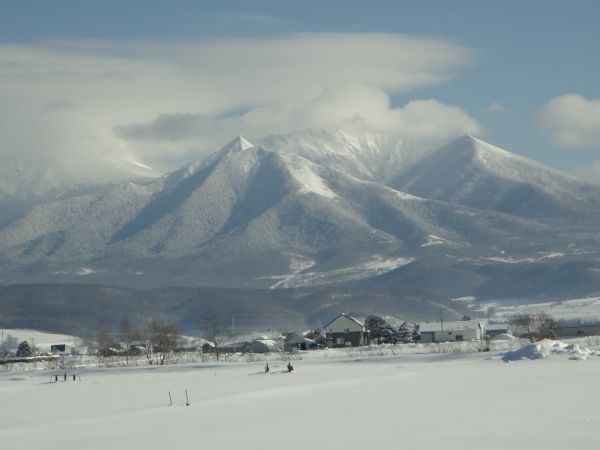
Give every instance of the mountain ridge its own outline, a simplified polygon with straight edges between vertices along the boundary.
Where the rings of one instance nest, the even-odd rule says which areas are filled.
[[[0,285],[41,283],[97,285],[165,290],[180,288],[235,289],[235,302],[243,302],[245,290],[280,291],[274,298],[293,297],[298,290],[310,290],[310,306],[324,314],[334,312],[324,304],[365,311],[372,307],[416,311],[421,301],[429,312],[453,298],[474,297],[477,301],[500,303],[552,295],[560,297],[591,295],[600,292],[600,277],[597,188],[469,136],[460,137],[414,160],[405,154],[406,148],[392,137],[382,138],[388,147],[376,149],[377,140],[368,135],[363,140],[327,131],[300,135],[296,140],[285,134],[283,147],[277,148],[273,137],[266,143],[253,143],[240,136],[212,155],[157,178],[129,180],[71,189],[33,204],[16,203],[13,213],[4,207],[0,212]],[[362,141],[373,145],[367,158],[354,160]],[[311,148],[302,152],[294,149],[312,139]],[[355,291],[348,303],[336,300]],[[12,197],[0,195],[0,204],[13,201]],[[332,148],[339,139],[345,144],[341,149]],[[392,165],[380,174],[377,167]],[[405,161],[397,166],[388,161]]]

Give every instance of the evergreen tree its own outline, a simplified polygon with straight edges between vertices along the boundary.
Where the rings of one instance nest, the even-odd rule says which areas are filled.
[[[403,322],[399,328],[398,331],[398,341],[402,343],[413,343],[414,341],[413,331],[412,331],[407,322]]]
[[[366,328],[371,331],[371,337],[378,343],[390,343],[395,342],[396,338],[396,333],[394,329],[387,323],[385,319],[380,316],[376,315],[371,315],[366,318],[365,323]]]
[[[32,356],[32,351],[27,341],[22,341],[19,345],[16,354],[17,357],[27,357]]]

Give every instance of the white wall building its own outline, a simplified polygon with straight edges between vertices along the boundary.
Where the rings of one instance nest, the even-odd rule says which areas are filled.
[[[421,338],[421,342],[426,343],[432,342],[455,341],[480,340],[485,336],[485,324],[477,320],[471,320],[469,321],[460,321],[428,322],[420,323],[418,328]]]

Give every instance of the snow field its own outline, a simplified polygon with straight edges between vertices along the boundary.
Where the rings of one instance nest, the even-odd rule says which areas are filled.
[[[292,362],[296,370],[291,374],[284,373],[287,361],[270,361],[271,374],[264,375],[264,362],[250,363],[201,364],[123,369],[89,369],[81,372],[81,381],[49,383],[51,371],[0,375],[0,433],[3,449],[170,449],[301,449],[312,448],[329,449],[400,448],[463,449],[467,444],[486,449],[597,449],[600,436],[600,413],[597,406],[600,359],[594,356],[585,361],[570,361],[568,354],[553,353],[546,359],[503,363],[498,353],[411,354],[376,357],[347,357],[343,351],[337,357],[325,358],[316,356]],[[185,389],[189,392],[191,406],[185,407]],[[168,390],[173,394],[174,406],[169,407]]]
[[[6,339],[10,336],[16,339],[16,344],[9,349],[16,349],[19,343],[26,340],[30,345],[34,345],[39,352],[50,352],[51,344],[65,344],[70,347],[74,347],[81,340],[76,337],[70,335],[51,333],[28,329],[9,329],[3,328],[3,337]]]

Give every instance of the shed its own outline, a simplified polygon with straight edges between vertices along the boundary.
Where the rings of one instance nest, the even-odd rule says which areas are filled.
[[[477,320],[459,321],[435,322],[426,322],[418,324],[418,332],[423,343],[451,341],[480,340],[484,336],[485,324]]]
[[[277,342],[273,340],[269,339],[258,339],[248,342],[247,347],[247,351],[254,353],[266,353],[277,350]]]
[[[560,324],[557,330],[557,337],[572,337],[593,336],[600,335],[600,324],[596,323],[591,324]]]
[[[215,345],[211,342],[205,342],[201,347],[201,349],[203,353],[210,353],[214,352],[215,348]]]
[[[50,347],[50,352],[54,354],[57,354],[69,352],[70,354],[70,347],[66,344],[51,344]]]
[[[489,323],[489,322],[485,324],[485,336],[492,338],[501,334],[511,334],[510,324],[506,322],[500,323]]]
[[[301,350],[309,350],[318,348],[317,342],[311,339],[302,336],[294,336],[286,341],[286,351]]]

